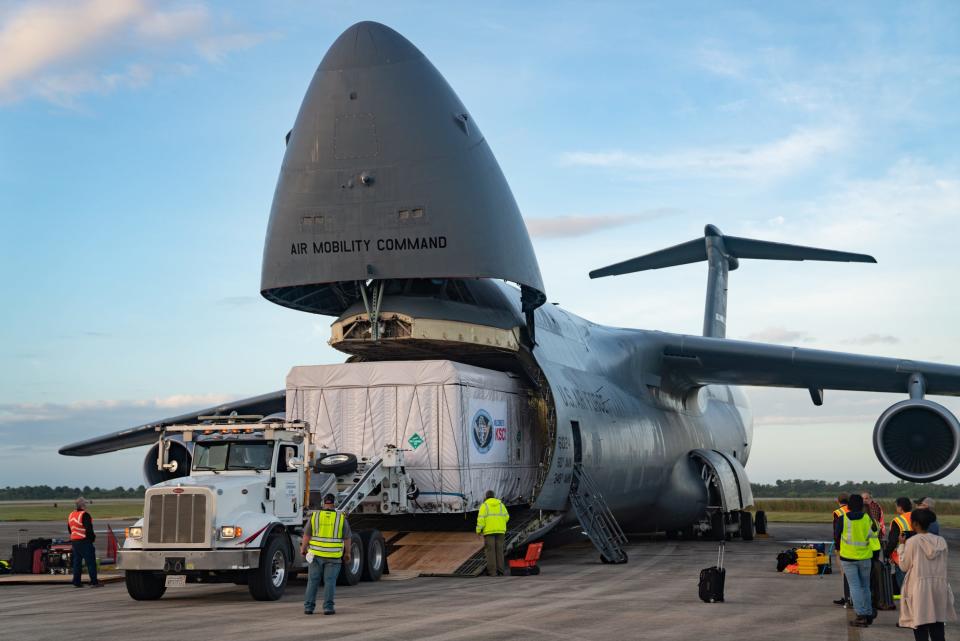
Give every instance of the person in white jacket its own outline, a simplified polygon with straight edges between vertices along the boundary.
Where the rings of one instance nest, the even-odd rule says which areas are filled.
[[[900,566],[906,573],[901,592],[899,626],[914,629],[915,640],[944,641],[944,622],[956,620],[953,594],[947,578],[948,545],[943,538],[929,532],[930,525],[936,521],[936,516],[929,508],[912,511],[911,519],[915,535],[905,540],[902,534],[898,550]]]

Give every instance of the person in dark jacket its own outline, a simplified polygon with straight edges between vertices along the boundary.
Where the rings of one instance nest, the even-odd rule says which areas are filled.
[[[935,502],[931,497],[923,497],[915,501],[914,510],[925,509],[933,511]],[[939,521],[935,521],[930,524],[930,526],[927,531],[928,533],[940,536]]]
[[[96,554],[94,543],[96,536],[93,528],[92,517],[86,510],[88,502],[85,498],[81,497],[76,500],[76,510],[69,515],[67,524],[72,546],[73,578],[73,587],[82,587],[82,564],[86,562],[91,587],[100,587],[104,585],[98,581],[97,572]]]
[[[887,541],[884,547],[884,555],[894,563],[896,583],[894,587],[895,599],[899,599],[900,589],[904,579],[904,574],[899,565],[897,551],[902,533],[906,539],[913,535],[911,521],[912,503],[908,497],[897,497],[896,502],[896,511],[897,515],[892,521],[888,532]]]

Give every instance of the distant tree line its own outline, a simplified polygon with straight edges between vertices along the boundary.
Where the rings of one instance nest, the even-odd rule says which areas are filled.
[[[948,485],[929,483],[915,483],[902,481],[885,483],[865,481],[828,482],[819,480],[792,479],[777,481],[773,484],[751,483],[754,495],[758,498],[794,498],[835,497],[842,492],[849,493],[867,491],[877,498],[893,498],[904,496],[914,499],[924,496],[943,499],[960,499],[960,484]]]
[[[136,488],[126,488],[119,486],[112,489],[107,489],[96,487],[85,486],[81,488],[65,486],[51,487],[47,485],[34,486],[6,487],[0,489],[0,500],[69,500],[82,496],[88,499],[144,498],[145,488],[142,484]]]

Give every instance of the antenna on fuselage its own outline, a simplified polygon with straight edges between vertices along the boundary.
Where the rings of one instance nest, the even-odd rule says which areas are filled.
[[[737,269],[740,259],[753,259],[799,261],[809,260],[843,262],[877,263],[876,259],[868,255],[744,238],[724,235],[715,225],[706,225],[703,238],[693,240],[645,255],[594,270],[589,273],[590,278],[618,275],[704,261],[708,261],[709,267],[704,316],[703,336],[725,338],[728,272]]]

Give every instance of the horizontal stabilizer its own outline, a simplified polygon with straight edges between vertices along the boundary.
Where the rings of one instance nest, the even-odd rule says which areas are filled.
[[[722,248],[731,270],[737,268],[737,259],[753,259],[799,261],[810,260],[844,262],[876,263],[875,259],[869,255],[723,235],[715,226],[709,224],[705,230],[705,237],[686,242],[672,247],[591,271],[589,275],[593,278],[630,273],[698,262],[707,260],[707,241],[711,238],[722,238]]]

